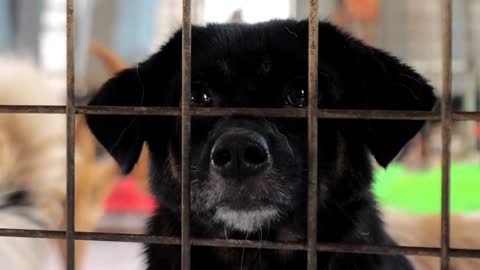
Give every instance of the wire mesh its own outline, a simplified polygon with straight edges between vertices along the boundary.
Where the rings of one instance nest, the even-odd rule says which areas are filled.
[[[66,231],[53,231],[10,229],[0,229],[0,237],[17,237],[63,239],[67,239],[67,269],[74,270],[74,240],[114,241],[125,242],[154,243],[172,245],[181,245],[182,270],[190,270],[191,246],[203,246],[300,250],[308,251],[308,269],[316,269],[317,252],[336,252],[370,254],[439,256],[441,260],[441,270],[448,270],[450,257],[470,257],[480,258],[480,249],[462,249],[450,248],[449,241],[450,146],[451,136],[451,128],[453,121],[465,121],[469,120],[480,121],[480,112],[452,112],[451,82],[452,78],[451,60],[452,50],[452,0],[442,0],[443,19],[442,56],[442,96],[440,112],[359,110],[340,110],[318,109],[317,104],[318,28],[318,0],[309,0],[309,107],[305,109],[267,109],[245,108],[190,108],[191,45],[191,0],[183,0],[182,49],[182,99],[180,108],[138,107],[76,106],[74,102],[74,51],[75,47],[74,36],[74,0],[67,0],[67,106],[42,106],[0,105],[0,113],[36,113],[65,114],[67,118],[67,222]],[[442,121],[442,194],[441,239],[440,248],[345,244],[335,243],[317,243],[317,222],[316,218],[317,206],[317,160],[318,118],[359,119],[422,120]],[[309,164],[308,223],[308,243],[280,243],[265,241],[210,239],[194,238],[190,236],[190,187],[189,174],[190,124],[192,117],[241,116],[301,118],[308,119]],[[174,116],[181,116],[182,138],[181,189],[182,229],[180,238],[133,234],[76,232],[74,225],[74,159],[74,140],[75,114],[155,115]]]

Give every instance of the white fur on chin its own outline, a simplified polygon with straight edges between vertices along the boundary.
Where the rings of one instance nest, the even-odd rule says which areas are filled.
[[[277,209],[270,207],[264,207],[254,210],[238,210],[232,209],[227,206],[222,206],[215,210],[214,220],[225,224],[227,228],[243,232],[249,233],[257,231],[266,226],[276,221],[280,216],[279,212]]]

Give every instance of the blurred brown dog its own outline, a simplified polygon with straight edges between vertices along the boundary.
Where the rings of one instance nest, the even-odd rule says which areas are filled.
[[[66,172],[65,149],[65,116],[50,114],[13,114],[0,114],[0,227],[4,228],[50,230],[55,230],[60,228],[63,212],[62,207],[65,195]],[[46,77],[41,74],[31,62],[1,58],[0,63],[0,104],[11,105],[60,105],[65,104],[62,93],[52,90]],[[28,270],[41,269],[48,255],[48,240],[44,239],[14,238],[0,238],[0,260],[2,269]]]
[[[49,114],[0,114],[0,228],[55,230],[65,229],[66,151],[65,115]],[[98,162],[95,151],[97,143],[86,126],[84,116],[77,116],[76,130],[75,185],[75,227],[77,231],[93,231],[97,226],[104,211],[104,202],[120,173],[118,167],[109,156]],[[65,105],[64,92],[53,91],[49,86],[48,79],[29,62],[19,62],[12,59],[0,59],[0,104],[11,105]],[[24,270],[42,269],[49,250],[45,248],[50,242],[45,239],[9,238],[0,238],[0,258],[2,268]],[[92,40],[91,51],[101,61],[112,75],[125,67],[125,63],[110,50]],[[134,176],[145,189],[146,154],[139,163]],[[77,266],[81,264],[88,242],[76,242],[75,254]],[[60,252],[66,259],[64,241],[59,240]]]

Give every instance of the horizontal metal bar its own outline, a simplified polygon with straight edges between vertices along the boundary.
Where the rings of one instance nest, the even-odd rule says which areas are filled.
[[[129,106],[77,106],[76,109],[77,114],[102,115],[148,115],[171,116],[180,116],[180,108],[174,107],[151,107]]]
[[[318,109],[318,118],[345,119],[374,119],[397,120],[422,120],[437,121],[441,119],[440,113],[436,112],[416,111],[367,110]],[[271,108],[199,108],[191,107],[191,116],[202,117],[241,116],[284,118],[307,118],[307,109]],[[148,115],[171,116],[180,116],[180,108],[174,107],[159,107],[117,106],[76,106],[75,110],[76,114],[103,115]],[[0,105],[0,113],[21,113],[44,114],[66,114],[66,106],[22,105]],[[454,112],[452,115],[453,120],[458,121],[480,121],[480,112]]]
[[[392,111],[370,110],[344,110],[322,109],[318,111],[318,118],[354,119],[379,119],[402,120],[440,120],[440,114],[435,112],[415,111]],[[283,109],[261,108],[191,108],[191,116],[204,117],[247,116],[281,118],[307,118],[307,109]],[[77,113],[94,114],[113,114],[128,115],[132,114],[141,115],[151,115],[180,116],[180,109],[172,107],[106,107],[102,106],[92,107],[82,107],[78,106]],[[462,115],[463,119],[467,119],[475,115]]]
[[[450,257],[463,258],[480,258],[480,249],[463,249],[453,248],[449,248],[449,254]]]
[[[452,119],[456,121],[480,121],[480,112],[453,112],[452,115]]]
[[[148,235],[134,234],[112,233],[106,233],[84,232],[76,232],[75,238],[76,240],[91,241],[98,241],[119,242],[142,243],[149,243],[171,245],[181,245],[181,239],[178,237],[168,237]]]
[[[191,116],[211,117],[240,116],[274,117],[303,118],[307,116],[305,109],[272,109],[264,108],[260,109],[256,108],[199,108],[191,107]],[[180,108],[172,107],[138,107],[116,106],[77,106],[77,113],[86,114],[104,114],[109,115],[113,114],[118,115],[151,115],[174,116],[180,116],[181,112]]]
[[[149,235],[137,234],[109,233],[85,232],[78,232],[74,232],[74,240],[97,241],[124,242],[137,243],[154,243],[170,245],[180,245],[180,238],[174,237],[165,237]],[[66,231],[40,230],[10,229],[0,228],[0,237],[9,237],[30,238],[53,239],[66,239]]]
[[[432,247],[420,247],[365,245],[357,244],[325,243],[317,244],[317,250],[320,252],[333,252],[348,253],[371,254],[400,255],[433,256],[440,257],[440,248]],[[75,240],[90,241],[124,242],[135,243],[151,243],[169,245],[180,245],[180,237],[168,237],[138,234],[107,233],[87,232],[75,232],[73,236]],[[306,250],[306,245],[303,243],[288,243],[265,241],[260,241],[227,239],[207,239],[191,238],[191,244],[197,246],[227,247],[236,248],[255,248],[285,250]],[[65,231],[26,230],[16,229],[0,229],[0,237],[38,238],[47,239],[65,239]],[[450,256],[461,258],[480,258],[480,249],[466,249],[450,248]]]
[[[260,248],[265,249],[288,250],[307,250],[306,244],[300,243],[297,244],[293,243],[286,243],[266,241],[239,240],[235,239],[198,239],[192,238],[192,244],[198,246],[224,247],[237,248],[252,248],[256,249]]]
[[[217,108],[192,108],[192,116],[214,117],[231,116],[248,116],[265,117],[269,117],[276,118],[274,117],[285,118],[307,118],[307,109],[291,109],[285,108],[281,109],[271,108],[221,108],[215,107]]]
[[[34,105],[0,105],[0,113],[22,113],[43,114],[66,114],[66,106],[56,106]]]
[[[0,228],[0,229],[0,237],[9,237],[30,238],[51,239],[65,239],[66,237],[66,232],[64,231],[39,230],[14,229],[2,228]]]
[[[329,109],[318,109],[318,117],[328,119],[368,119],[401,120],[418,120],[439,121],[441,117],[440,113],[436,112],[416,111],[369,110],[351,110]],[[191,115],[197,117],[220,117],[243,116],[261,117],[282,118],[307,118],[307,109],[293,109],[283,108],[281,109],[269,108],[197,108],[193,107],[191,110]],[[180,109],[173,107],[118,107],[96,106],[77,106],[77,113],[82,114],[108,114],[131,115],[151,115],[174,116],[180,116]],[[453,115],[453,120],[460,121],[480,121],[480,112],[455,112]]]
[[[370,254],[393,255],[406,255],[425,256],[429,256],[440,257],[440,248],[428,247],[392,246],[367,245],[353,244],[338,244],[328,243],[326,244],[319,244],[317,250],[320,252],[338,252],[339,249],[344,253]],[[477,254],[480,255],[480,253]]]
[[[401,111],[379,110],[335,110],[326,109],[322,110],[319,110],[318,117],[321,118],[344,119],[372,119],[397,120],[440,120],[440,114],[435,112],[419,111]]]
[[[435,112],[415,111],[398,111],[376,110],[349,110],[327,109],[320,109],[318,112],[318,118],[356,119],[380,119],[403,120],[440,120],[440,114]],[[193,107],[191,110],[191,116],[204,117],[247,116],[281,118],[307,118],[307,109],[271,108],[197,108]],[[77,113],[92,114],[113,114],[128,115],[132,114],[139,115],[153,115],[176,116],[180,116],[180,109],[173,107],[119,107],[97,106],[77,106]],[[474,115],[464,115],[463,118],[474,117]]]

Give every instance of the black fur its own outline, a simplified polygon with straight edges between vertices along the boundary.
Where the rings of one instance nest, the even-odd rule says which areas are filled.
[[[276,119],[223,117],[219,118],[193,118],[192,123],[191,159],[192,199],[191,233],[194,237],[209,238],[228,238],[296,242],[306,242],[306,187],[307,170],[306,119]],[[306,21],[272,21],[253,25],[233,24],[215,24],[192,28],[192,96],[197,97],[204,92],[212,96],[203,105],[224,107],[287,108],[285,101],[290,90],[307,89],[308,25]],[[375,120],[319,120],[318,238],[319,242],[336,242],[391,245],[395,244],[384,231],[370,188],[372,173],[370,158],[371,153],[380,165],[385,167],[422,126],[423,121]],[[432,88],[421,76],[395,58],[380,50],[368,46],[327,23],[319,23],[319,108],[339,109],[410,110],[431,110],[435,101]],[[98,139],[119,163],[125,172],[129,172],[138,159],[143,141],[149,145],[151,164],[151,189],[161,206],[150,221],[149,234],[169,236],[180,236],[180,180],[175,176],[179,174],[180,130],[179,119],[174,117],[90,115],[87,119],[90,127]],[[181,75],[181,33],[177,32],[159,52],[137,66],[119,73],[105,84],[90,105],[131,106],[179,106]],[[212,146],[221,134],[234,130],[253,131],[266,138],[271,154],[271,166],[253,176],[238,176],[230,178],[213,173],[210,164],[210,153]],[[306,269],[306,254],[302,252],[201,247],[192,247],[192,269]],[[318,269],[327,270],[406,270],[413,269],[403,256],[391,256],[319,253]],[[215,218],[216,209],[223,206],[248,211],[257,209],[259,202],[275,210],[278,215],[247,232]],[[147,245],[148,269],[180,269],[180,246]]]

